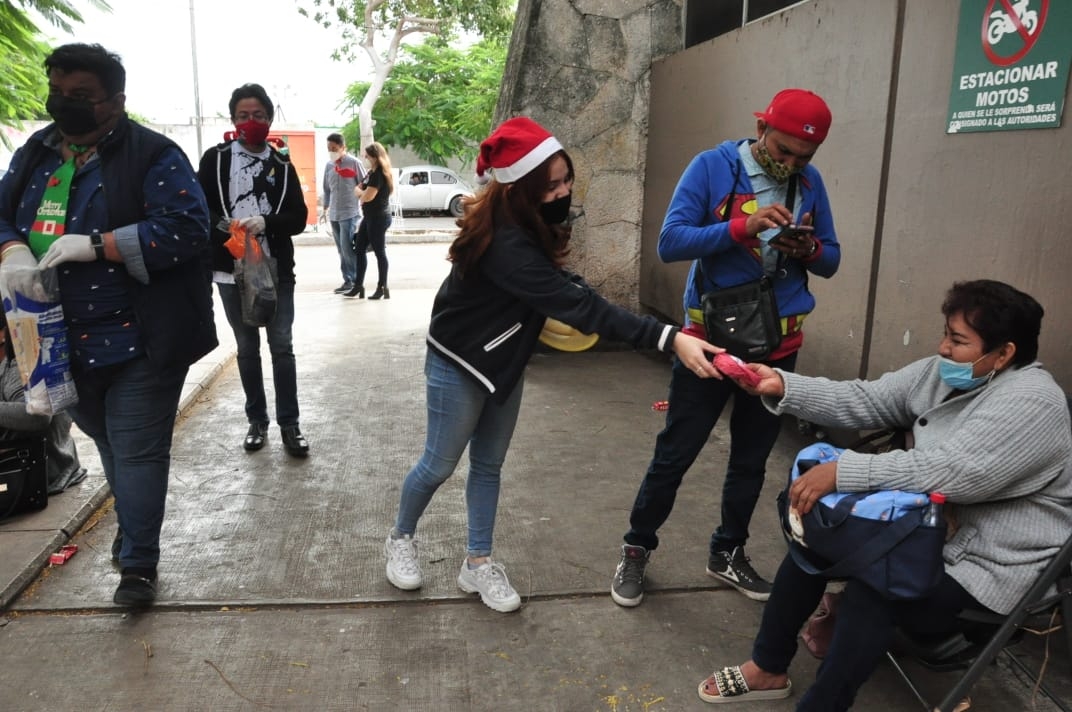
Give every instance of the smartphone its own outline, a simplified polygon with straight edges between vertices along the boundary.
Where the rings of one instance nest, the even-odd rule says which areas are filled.
[[[797,242],[801,236],[814,234],[814,227],[809,225],[800,225],[791,223],[783,227],[781,231],[771,238],[768,244],[772,246],[795,247]]]

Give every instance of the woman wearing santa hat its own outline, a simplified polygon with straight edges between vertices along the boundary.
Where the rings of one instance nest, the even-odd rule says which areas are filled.
[[[467,557],[461,563],[457,584],[496,611],[507,612],[519,609],[522,600],[510,584],[502,564],[491,560],[501,469],[515,426],[521,399],[524,368],[533,352],[545,320],[550,316],[583,332],[629,343],[638,348],[671,351],[705,377],[721,377],[709,359],[722,350],[649,316],[640,316],[606,301],[580,277],[563,269],[570,236],[568,217],[574,174],[571,159],[554,136],[533,120],[519,116],[503,123],[481,145],[477,165],[477,181],[487,185],[466,207],[458,236],[448,251],[452,269],[435,297],[429,330],[426,366],[428,415],[425,453],[404,479],[397,519],[385,542],[386,576],[395,587],[409,591],[422,585],[415,533],[419,520],[439,486],[452,474],[468,444],[470,464],[466,488],[468,523]]]

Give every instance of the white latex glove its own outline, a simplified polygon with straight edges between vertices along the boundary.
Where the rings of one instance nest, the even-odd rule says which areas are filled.
[[[2,257],[0,257],[0,269],[5,269],[9,270],[13,268],[26,267],[33,269],[37,268],[38,264],[37,260],[33,255],[27,244],[16,243],[3,250]]]
[[[7,295],[18,293],[36,298],[45,296],[41,291],[41,274],[37,268],[37,261],[30,249],[26,244],[14,242],[7,245],[0,258],[0,291]]]
[[[265,227],[265,221],[263,216],[252,216],[240,220],[240,224],[248,230],[251,233],[255,235],[260,235],[264,233]]]
[[[52,243],[39,262],[38,268],[44,270],[66,262],[91,262],[97,259],[95,251],[92,246],[90,236],[82,234],[65,234]]]

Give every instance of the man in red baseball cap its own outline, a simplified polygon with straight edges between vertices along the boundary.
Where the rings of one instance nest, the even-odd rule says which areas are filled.
[[[706,338],[701,298],[705,294],[766,278],[771,281],[780,319],[781,341],[761,362],[792,372],[804,337],[801,325],[816,303],[808,288],[808,274],[828,278],[838,270],[841,254],[822,177],[810,162],[830,130],[831,112],[821,97],[805,89],[789,88],[777,93],[763,112],[757,112],[756,139],[727,141],[696,156],[681,176],[664,219],[657,249],[664,262],[689,260],[693,263],[684,296],[684,332]],[[778,437],[781,422],[755,396],[748,395],[730,379],[703,379],[676,359],[672,371],[665,425],[656,442],[654,454],[634,502],[620,560],[612,584],[612,599],[621,606],[637,606],[643,598],[645,570],[651,553],[660,543],[656,532],[668,518],[685,473],[700,454],[731,395],[734,403],[729,425],[731,441],[721,500],[721,522],[711,537],[706,573],[756,600],[766,600],[772,587],[754,569],[745,553],[751,517],[764,482],[766,461]]]

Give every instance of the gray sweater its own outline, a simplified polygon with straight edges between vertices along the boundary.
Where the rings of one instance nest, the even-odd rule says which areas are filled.
[[[944,401],[952,390],[939,379],[937,356],[923,359],[873,381],[834,381],[779,371],[786,385],[782,401],[764,397],[767,408],[776,413],[788,412],[820,425],[857,429],[912,428],[914,448],[875,455],[847,451],[838,459],[837,490],[851,492],[887,489],[945,493],[958,527],[943,549],[947,572],[979,602],[998,613],[1007,614],[1072,532],[1072,433],[1067,398],[1039,362],[1002,372],[987,385]]]

